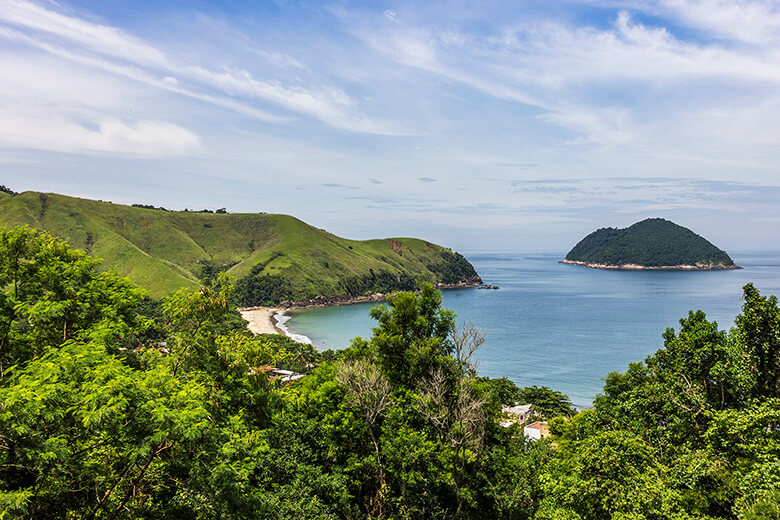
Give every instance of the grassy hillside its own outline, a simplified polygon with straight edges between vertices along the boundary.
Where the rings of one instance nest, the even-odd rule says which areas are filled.
[[[699,265],[727,267],[735,265],[732,259],[724,252],[699,235],[686,228],[664,219],[654,218],[644,220],[624,229],[604,228],[591,233],[578,243],[566,256],[565,260],[615,266],[629,264],[652,267],[688,265]]]
[[[478,277],[473,267],[461,256],[447,249],[418,239],[402,238],[362,241],[347,240],[313,227],[291,216],[258,214],[219,214],[166,211],[134,207],[45,193],[26,192],[18,195],[0,198],[0,226],[29,225],[65,239],[72,245],[104,260],[105,264],[149,290],[151,295],[159,297],[182,287],[195,288],[203,276],[222,270],[234,277],[242,304],[275,303],[281,300],[299,300],[320,296],[351,296],[384,290],[406,289],[417,280],[452,283]]]

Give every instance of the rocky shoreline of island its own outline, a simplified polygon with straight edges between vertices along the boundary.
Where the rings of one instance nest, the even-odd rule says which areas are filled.
[[[599,269],[620,270],[668,270],[691,271],[705,271],[728,270],[733,270],[742,269],[741,266],[734,264],[730,265],[714,264],[678,265],[668,266],[645,266],[637,264],[627,264],[613,265],[563,259],[558,263],[577,265],[589,268]]]

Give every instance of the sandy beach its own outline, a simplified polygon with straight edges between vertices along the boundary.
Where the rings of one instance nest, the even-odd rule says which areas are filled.
[[[240,314],[248,323],[248,329],[255,334],[284,334],[283,331],[276,327],[276,322],[273,316],[279,309],[267,307],[255,307],[249,309],[239,310]]]

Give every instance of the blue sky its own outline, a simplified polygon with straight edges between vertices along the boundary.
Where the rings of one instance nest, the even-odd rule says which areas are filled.
[[[231,211],[288,213],[347,238],[418,236],[461,250],[506,249],[565,251],[586,233],[603,226],[625,226],[646,217],[666,217],[691,228],[727,249],[780,249],[780,6],[777,2],[732,0],[437,2],[165,2],[0,0],[0,182],[18,190],[50,191],[124,203],[144,202],[176,209],[226,207]]]

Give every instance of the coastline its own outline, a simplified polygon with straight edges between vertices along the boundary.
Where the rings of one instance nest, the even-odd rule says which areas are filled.
[[[702,264],[688,265],[684,264],[672,266],[644,266],[636,264],[621,264],[619,265],[605,264],[569,260],[565,259],[558,262],[564,264],[577,265],[589,268],[599,269],[622,270],[668,270],[691,271],[705,271],[728,270],[736,270],[743,268],[735,264],[728,266],[709,264]]]
[[[320,296],[295,302],[285,301],[280,302],[276,309],[282,310],[303,309],[313,308],[331,307],[356,304],[361,303],[380,303],[385,301],[389,298],[401,290],[389,293],[382,293],[378,292],[370,295],[360,296]],[[482,279],[476,280],[469,280],[452,284],[438,283],[433,286],[437,289],[443,290],[452,289],[471,288],[476,287],[482,284]]]
[[[363,303],[383,303],[396,292],[391,293],[375,293],[364,296],[334,296],[328,297],[322,296],[294,302],[284,301],[274,307],[261,306],[237,308],[242,317],[248,322],[247,328],[254,334],[277,334],[286,336],[300,343],[313,344],[312,340],[306,336],[289,330],[286,324],[291,318],[285,311],[292,310],[342,306]],[[453,284],[437,283],[434,287],[444,290],[449,289],[472,288],[482,284],[482,279],[469,280]]]
[[[276,334],[285,335],[282,329],[278,327],[278,321],[274,315],[280,311],[278,308],[266,307],[251,307],[247,308],[237,308],[243,319],[247,321],[247,327],[253,334]]]

